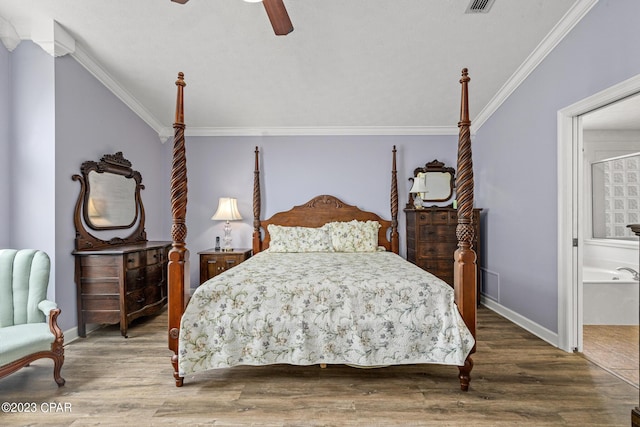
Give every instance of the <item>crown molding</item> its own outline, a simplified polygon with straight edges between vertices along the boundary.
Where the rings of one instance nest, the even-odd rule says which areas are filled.
[[[475,128],[479,129],[497,110],[537,67],[569,33],[596,4],[599,0],[580,0],[574,4],[571,8],[547,35],[507,81],[477,116],[474,121]]]
[[[448,135],[457,135],[459,131],[457,127],[396,127],[390,126],[386,127],[374,126],[350,127],[267,127],[263,128],[251,127],[198,127],[190,128],[187,126],[185,130],[185,136],[203,137],[212,136],[330,136],[421,136],[435,135],[437,136]],[[166,142],[173,134],[173,128],[165,127],[159,134],[162,142]]]
[[[5,47],[11,52],[18,46],[21,41],[21,39],[15,27],[11,23],[0,17],[0,39]]]
[[[118,98],[155,131],[160,135],[163,128],[162,124],[130,93],[125,89],[95,60],[78,44],[71,56],[97,79]]]
[[[57,21],[49,19],[45,19],[31,25],[31,37],[32,41],[40,46],[44,50],[52,56],[57,57],[66,55],[74,52],[76,48],[76,44],[75,40]]]

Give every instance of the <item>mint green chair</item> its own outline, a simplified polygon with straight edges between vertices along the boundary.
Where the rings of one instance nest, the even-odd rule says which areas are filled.
[[[56,321],[60,311],[55,302],[46,300],[50,269],[50,260],[46,252],[30,249],[19,250],[9,249],[0,249],[0,379],[41,358],[51,358],[54,363],[54,381],[61,387],[65,382],[60,373],[64,361],[63,334]]]

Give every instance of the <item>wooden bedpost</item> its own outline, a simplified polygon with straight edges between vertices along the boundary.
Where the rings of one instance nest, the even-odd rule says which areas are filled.
[[[190,286],[189,273],[189,253],[185,241],[187,233],[186,218],[187,194],[187,176],[184,131],[185,130],[183,100],[183,88],[187,85],[184,81],[184,75],[181,71],[176,82],[177,96],[174,129],[174,141],[171,180],[172,236],[172,248],[169,253],[168,272],[168,345],[173,354],[171,358],[176,386],[179,387],[183,385],[183,377],[179,376],[178,361],[178,340],[181,317],[189,297]]]
[[[254,230],[253,233],[253,254],[256,254],[262,250],[261,246],[262,244],[260,226],[261,204],[261,199],[259,161],[259,150],[257,146],[255,148],[255,161],[254,176],[253,199]]]
[[[396,147],[394,144],[392,152],[392,174],[390,202],[391,204],[391,234],[390,239],[392,252],[399,254],[399,244],[398,223],[397,219],[398,213],[398,193],[397,178],[396,155]]]
[[[477,281],[476,254],[472,246],[474,235],[473,213],[474,195],[474,188],[473,169],[471,151],[470,125],[468,101],[468,70],[464,67],[460,82],[462,86],[461,95],[461,106],[459,128],[459,137],[457,167],[458,171],[456,180],[457,215],[458,223],[456,231],[458,242],[458,247],[454,254],[454,286],[456,303],[466,324],[472,335],[476,338]],[[461,390],[468,390],[473,362],[469,355],[464,366],[459,366]],[[475,345],[471,352],[475,352]]]

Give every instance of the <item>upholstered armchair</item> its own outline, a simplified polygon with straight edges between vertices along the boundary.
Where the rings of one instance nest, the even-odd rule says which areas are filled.
[[[50,269],[50,260],[46,252],[29,249],[19,250],[9,249],[0,249],[0,379],[41,358],[51,358],[54,363],[54,381],[61,387],[65,382],[60,373],[64,361],[63,334],[56,321],[60,311],[56,303],[46,300]]]

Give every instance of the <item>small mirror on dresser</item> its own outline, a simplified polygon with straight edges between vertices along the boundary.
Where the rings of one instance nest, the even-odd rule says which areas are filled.
[[[448,201],[452,198],[453,194],[455,179],[455,169],[444,165],[444,163],[437,160],[427,163],[423,167],[419,167],[414,170],[413,177],[408,179],[412,184],[409,194],[409,201],[406,208],[413,208],[420,209],[424,206],[424,202],[444,202]]]

